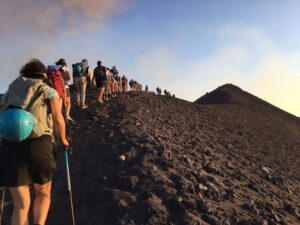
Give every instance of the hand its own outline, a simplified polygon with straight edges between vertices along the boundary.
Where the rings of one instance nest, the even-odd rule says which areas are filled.
[[[69,146],[69,141],[65,138],[63,139],[62,140],[62,144],[65,146]]]
[[[72,150],[71,146],[67,145],[65,145],[64,148],[64,150],[68,152],[70,154],[72,154]]]

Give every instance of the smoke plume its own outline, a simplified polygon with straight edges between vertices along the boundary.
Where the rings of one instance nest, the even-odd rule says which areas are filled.
[[[54,32],[77,32],[83,29],[87,29],[91,28],[95,29],[100,28],[104,21],[108,19],[121,14],[128,10],[132,5],[132,0],[50,0],[52,1],[44,0],[2,0],[0,4],[0,29],[2,33],[10,35],[15,34],[24,33],[24,32],[42,35],[47,35]]]

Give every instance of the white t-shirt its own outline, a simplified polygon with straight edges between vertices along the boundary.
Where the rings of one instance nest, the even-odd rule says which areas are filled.
[[[69,68],[65,66],[61,67],[61,69],[70,76],[70,79],[65,86],[65,88],[69,88],[68,82],[71,80],[72,76],[71,77],[71,72]]]

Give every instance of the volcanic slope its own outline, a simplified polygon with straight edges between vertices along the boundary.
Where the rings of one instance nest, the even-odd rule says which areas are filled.
[[[300,224],[300,138],[299,119],[270,105],[232,85],[225,85],[216,90],[231,96],[229,101],[210,102],[208,95],[195,103],[164,96],[158,96],[153,93],[146,92],[121,94],[103,105],[96,104],[92,97],[96,95],[92,90],[88,94],[89,109],[81,110],[73,106],[72,115],[76,121],[71,126],[74,150],[71,160],[71,173],[74,202],[77,224],[91,225],[114,224],[265,224]],[[52,206],[48,218],[48,225],[62,225],[71,224],[68,195],[66,193],[65,171],[62,154],[58,150],[58,161],[59,169],[53,182]],[[122,154],[126,160],[119,159]]]

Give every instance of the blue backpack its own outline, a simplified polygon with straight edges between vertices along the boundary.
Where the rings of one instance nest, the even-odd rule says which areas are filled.
[[[81,63],[74,63],[76,64],[72,64],[73,73],[73,77],[84,76],[85,76],[85,74],[83,70],[83,67]]]

